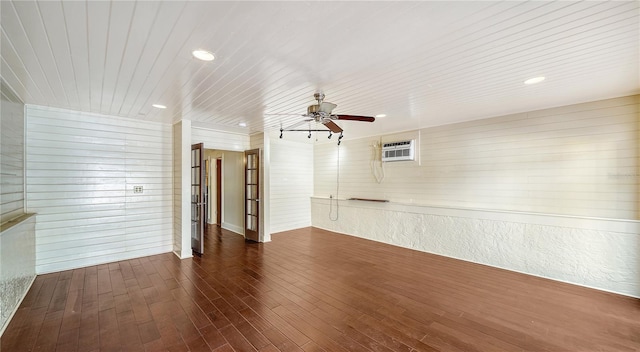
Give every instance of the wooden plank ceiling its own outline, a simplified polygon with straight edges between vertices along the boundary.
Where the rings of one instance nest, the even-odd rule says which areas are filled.
[[[334,113],[362,115],[387,114],[374,123],[340,122],[348,136],[385,133],[639,93],[640,26],[639,1],[607,2],[312,2],[53,1],[1,1],[1,76],[24,102],[165,123],[189,118],[196,125],[248,133],[275,129],[301,120],[316,91],[324,91],[327,101],[339,104]],[[199,48],[210,50],[217,58],[210,63],[192,58],[191,51]],[[546,81],[536,85],[524,85],[524,79],[545,75]],[[168,107],[165,111],[151,107],[154,102]]]

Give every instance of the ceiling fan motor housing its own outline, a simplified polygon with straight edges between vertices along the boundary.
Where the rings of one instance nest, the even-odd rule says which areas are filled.
[[[337,105],[329,102],[320,102],[319,104],[309,105],[307,111],[309,115],[317,114],[330,115],[331,115],[332,111]]]

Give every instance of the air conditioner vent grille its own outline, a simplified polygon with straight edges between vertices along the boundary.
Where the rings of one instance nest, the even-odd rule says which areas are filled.
[[[395,161],[403,161],[414,160],[414,140],[409,140],[407,141],[402,141],[386,143],[383,144],[382,153],[382,161],[386,162]]]

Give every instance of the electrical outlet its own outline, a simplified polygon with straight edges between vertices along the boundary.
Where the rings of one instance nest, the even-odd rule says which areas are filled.
[[[133,187],[134,193],[143,193],[143,186],[135,186]]]

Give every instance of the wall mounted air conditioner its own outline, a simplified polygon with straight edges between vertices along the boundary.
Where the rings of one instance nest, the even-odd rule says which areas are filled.
[[[403,161],[407,161],[414,160],[414,148],[415,140],[407,140],[409,141],[404,141],[385,143],[383,144],[382,153],[382,162]]]

